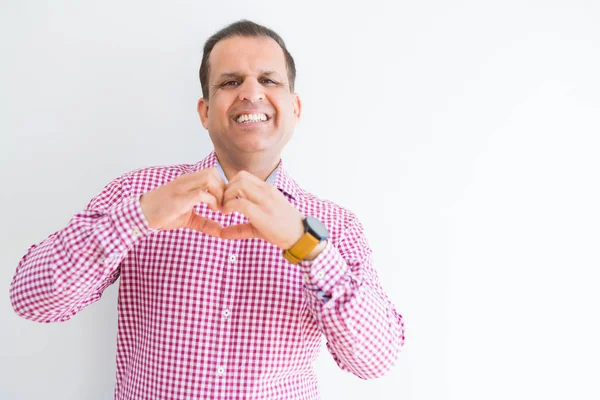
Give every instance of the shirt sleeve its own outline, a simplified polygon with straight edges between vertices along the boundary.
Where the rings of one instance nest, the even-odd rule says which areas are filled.
[[[92,199],[84,211],[73,216],[66,227],[52,234],[40,243],[31,246],[18,265],[10,287],[10,296],[12,305],[16,313],[22,317],[39,322],[58,322],[67,320],[88,305],[98,300],[105,289],[117,279],[120,273],[120,263],[138,240],[151,231],[142,211],[139,199],[130,196],[126,177],[120,177],[108,184],[99,195]]]
[[[362,226],[356,217],[352,216],[338,245],[328,242],[323,251],[312,261],[301,262],[305,278],[304,293],[319,328],[324,334],[327,340],[327,348],[341,368],[350,372],[363,379],[377,378],[383,375],[395,364],[404,342],[404,322],[384,292],[372,264],[371,250],[365,237]]]

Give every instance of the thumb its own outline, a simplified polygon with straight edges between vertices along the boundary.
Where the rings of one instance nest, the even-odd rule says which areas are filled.
[[[223,228],[222,229],[220,238],[224,239],[238,239],[259,238],[263,238],[253,225],[249,223],[233,225]]]
[[[214,221],[203,217],[192,210],[190,218],[188,222],[185,227],[193,229],[215,237],[221,237],[222,228],[221,225]]]

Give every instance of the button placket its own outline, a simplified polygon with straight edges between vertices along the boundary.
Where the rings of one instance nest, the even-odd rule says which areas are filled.
[[[229,360],[228,351],[223,347],[225,343],[230,342],[232,335],[232,327],[231,323],[233,305],[236,304],[237,282],[237,265],[239,261],[240,240],[232,240],[228,246],[222,262],[223,270],[222,280],[223,288],[220,306],[221,306],[221,318],[219,332],[216,369],[215,374],[219,380],[216,386],[224,390],[226,386],[226,368]],[[232,214],[228,226],[235,224],[240,222],[236,216]]]

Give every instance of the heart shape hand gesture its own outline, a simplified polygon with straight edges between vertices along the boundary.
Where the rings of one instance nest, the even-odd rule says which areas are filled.
[[[163,230],[182,228],[190,228],[223,239],[261,238],[283,249],[291,248],[304,234],[302,221],[304,217],[286,198],[276,187],[245,171],[240,171],[226,185],[216,168],[207,168],[196,172],[182,175],[168,183],[142,195],[140,199],[142,210],[151,228]],[[219,223],[199,215],[192,208],[200,202],[206,203],[211,210],[225,213],[240,212],[248,218],[249,223],[234,225],[223,228]]]

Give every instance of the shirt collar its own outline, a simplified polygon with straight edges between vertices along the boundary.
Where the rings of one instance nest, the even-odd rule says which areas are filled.
[[[283,159],[282,159],[276,169],[272,172],[266,180],[266,182],[275,186],[284,193],[294,199],[296,198],[300,189],[297,184],[288,174],[284,167]],[[226,184],[228,181],[214,151],[212,151],[207,157],[196,164],[194,170],[216,167]]]
[[[276,185],[281,162],[280,163],[274,171],[267,177],[266,182],[272,184],[272,185]],[[228,184],[228,180],[224,173],[224,172],[220,163],[217,158],[215,167],[216,167],[225,183]]]

